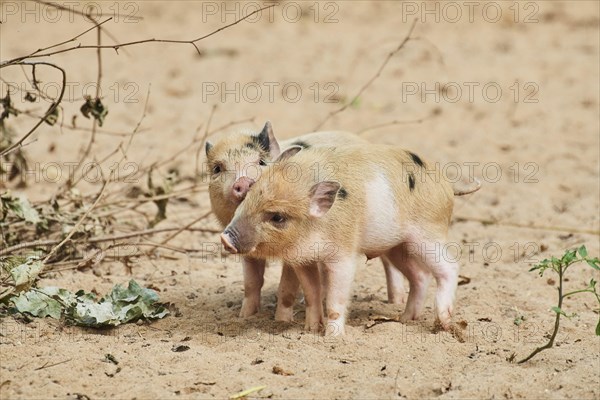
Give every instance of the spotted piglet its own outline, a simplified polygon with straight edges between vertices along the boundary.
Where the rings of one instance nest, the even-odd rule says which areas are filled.
[[[219,140],[207,142],[205,148],[210,176],[209,189],[212,210],[224,228],[230,223],[236,209],[242,202],[250,189],[262,174],[263,169],[284,150],[294,146],[305,148],[327,147],[366,144],[365,140],[356,135],[341,131],[325,131],[310,133],[294,138],[278,142],[269,121],[260,132],[237,132],[229,134]],[[245,291],[240,316],[247,317],[257,313],[260,307],[260,294],[263,283],[266,263],[264,258],[249,255],[243,258],[244,289]],[[293,307],[298,289],[299,282],[294,271],[284,263],[278,294],[278,302],[275,316],[275,320],[288,321],[293,320]],[[400,272],[386,260],[381,258],[386,274],[389,303],[400,304],[405,300],[403,278]]]
[[[459,267],[455,261],[444,259],[444,250],[453,207],[453,188],[444,178],[436,166],[428,164],[414,153],[393,146],[377,145],[363,145],[335,148],[287,149],[264,171],[263,178],[256,182],[236,211],[232,220],[221,235],[221,241],[228,251],[261,258],[273,257],[280,258],[295,270],[301,282],[306,297],[306,328],[317,329],[326,322],[326,335],[344,334],[347,306],[357,263],[362,259],[384,256],[408,278],[410,286],[407,304],[401,320],[418,319],[422,309],[431,275],[436,279],[435,315],[437,323],[446,330],[450,327]],[[327,318],[323,317],[321,286],[314,268],[318,262],[325,268]]]

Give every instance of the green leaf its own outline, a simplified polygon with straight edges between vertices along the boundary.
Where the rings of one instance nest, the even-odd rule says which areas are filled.
[[[598,336],[600,336],[600,318],[599,320],[595,330],[595,334]]]
[[[594,260],[586,260],[587,264],[591,266],[593,268],[600,271],[600,266],[597,259],[592,259]]]
[[[563,264],[563,266],[566,266],[572,263],[576,260],[577,256],[577,251],[575,250],[568,250],[564,255],[561,260]]]
[[[355,97],[349,105],[351,108],[355,108],[356,109],[360,107],[361,103],[361,98],[359,97],[356,98]]]
[[[567,316],[565,312],[560,308],[556,306],[553,306],[551,309],[556,313],[562,315],[566,317]]]
[[[548,260],[545,260],[540,263],[533,266],[529,269],[529,272],[535,271],[536,270],[545,268],[544,262]]]
[[[583,258],[587,257],[588,254],[585,245],[582,245],[578,250],[579,255]]]

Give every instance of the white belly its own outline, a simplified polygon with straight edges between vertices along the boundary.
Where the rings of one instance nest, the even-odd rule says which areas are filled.
[[[401,227],[398,212],[398,208],[389,181],[383,172],[378,172],[373,179],[365,183],[366,197],[366,217],[362,235],[361,247],[365,253],[375,253],[384,251],[398,244],[401,233]]]

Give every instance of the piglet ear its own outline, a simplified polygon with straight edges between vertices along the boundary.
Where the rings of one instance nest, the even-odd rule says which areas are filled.
[[[303,149],[301,146],[291,146],[282,152],[279,156],[275,161],[276,162],[281,162],[286,160],[296,154]]]
[[[326,181],[315,184],[310,190],[310,204],[309,213],[311,216],[319,218],[326,214],[335,202],[336,196],[341,186],[338,182],[329,181]]]
[[[205,150],[207,157],[209,153],[213,146],[210,142],[207,141],[205,145]]]
[[[278,143],[274,135],[272,126],[270,122],[271,121],[267,121],[264,127],[257,137],[255,137],[257,141],[261,148],[269,153],[272,159],[277,158],[280,154],[280,148]]]

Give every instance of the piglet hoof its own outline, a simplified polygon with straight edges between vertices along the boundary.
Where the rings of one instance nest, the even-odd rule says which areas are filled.
[[[434,324],[434,332],[444,331],[449,332],[453,331],[453,327],[451,323],[451,321],[444,321],[444,322],[438,319],[437,318]]]
[[[305,323],[305,331],[310,333],[317,334],[321,335],[323,332],[323,324],[324,323],[320,322],[311,323],[307,321]]]
[[[345,331],[344,324],[340,322],[342,321],[336,320],[330,320],[327,324],[327,326],[325,332],[325,336],[330,337],[336,337],[345,335]]]
[[[417,320],[419,316],[418,315],[417,313],[412,310],[408,310],[408,308],[400,317],[400,322],[402,323],[406,323],[410,321]]]
[[[388,295],[388,302],[389,304],[400,305],[404,305],[406,300],[404,293],[400,294],[392,294]]]
[[[452,331],[451,312],[450,310],[446,310],[445,312],[438,313],[436,317],[435,326],[435,330]]]
[[[259,312],[260,306],[256,301],[249,301],[248,299],[244,299],[242,305],[242,306],[239,317],[243,318],[247,318]]]
[[[275,313],[275,319],[276,321],[287,322],[293,322],[293,307],[288,307],[278,306]]]

